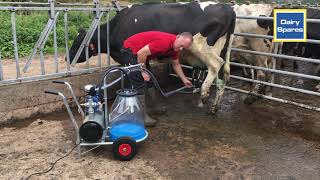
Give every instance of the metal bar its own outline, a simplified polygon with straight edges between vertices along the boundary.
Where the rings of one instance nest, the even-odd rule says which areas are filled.
[[[40,48],[44,48],[45,45],[47,41],[52,30],[53,30],[54,24],[56,24],[56,21],[60,12],[57,12],[53,19],[53,21],[51,25],[48,30],[48,32],[49,33],[45,34],[45,38],[44,39],[40,44]]]
[[[82,108],[81,107],[79,102],[74,92],[70,83],[66,82],[63,83],[66,84],[71,93],[72,96],[78,108],[78,110],[82,116],[84,118],[85,118],[85,114]]]
[[[102,86],[101,89],[109,88],[110,87],[117,83],[121,80],[121,77],[119,77],[119,78],[113,81],[105,86]],[[100,88],[95,89],[97,90]]]
[[[40,35],[40,36],[36,43],[30,56],[29,57],[29,58],[23,69],[23,72],[26,72],[30,65],[32,61],[32,60],[36,53],[38,48],[39,48],[41,43],[45,37],[45,36],[48,32],[49,29],[53,22],[53,20],[51,19],[49,19],[45,27]]]
[[[286,86],[278,84],[271,83],[262,81],[256,80],[251,79],[238,76],[232,75],[230,75],[230,78],[232,78],[245,81],[255,83],[257,83],[273,87],[284,89],[292,91],[306,94],[311,95],[320,96],[320,93],[318,92],[306,90],[298,88],[290,87],[291,86]]]
[[[68,46],[69,41],[68,38],[69,40],[68,35],[68,13],[69,12],[65,11],[64,18],[64,22],[65,38],[65,44],[66,50],[67,66],[67,72],[70,72],[70,63],[69,50],[69,46],[68,48],[69,44]]]
[[[58,55],[57,39],[56,30],[56,21],[54,24],[53,31],[54,45],[53,44],[54,48],[54,58],[55,68],[55,72],[58,73],[59,71]]]
[[[240,19],[255,19],[268,20],[273,21],[273,17],[256,16],[238,16],[235,18]],[[320,19],[307,19],[307,23],[320,23]]]
[[[237,36],[242,36],[247,37],[258,38],[269,39],[273,39],[274,37],[275,36],[267,35],[256,34],[248,33],[233,33]],[[305,41],[308,43],[316,44],[320,44],[320,40],[308,39]]]
[[[110,39],[109,41],[110,37],[110,29],[109,25],[110,27],[109,23],[109,19],[110,15],[109,17],[110,12],[108,10],[107,15],[107,65],[110,66]]]
[[[86,64],[86,69],[87,69],[91,68],[89,66],[89,49],[87,45],[85,48]]]
[[[291,101],[278,98],[268,96],[260,94],[258,94],[244,90],[240,89],[227,86],[225,86],[226,89],[239,92],[247,94],[253,95],[270,100],[283,103],[292,105],[300,107],[311,110],[320,111],[320,108],[316,107],[303,104]]]
[[[237,19],[250,19],[257,20],[255,19],[268,20],[273,21],[273,17],[259,16],[236,16]]]
[[[104,142],[92,143],[82,143],[79,145],[84,146],[97,146],[106,145],[110,145],[114,143],[112,142],[106,141],[108,142]],[[142,138],[137,140],[136,142],[141,142],[145,140],[148,136],[148,132],[146,130],[145,133],[146,131],[146,136]]]
[[[84,146],[96,146],[100,147],[102,145],[111,145],[114,143],[112,142],[101,142],[97,143],[82,143],[79,145]]]
[[[53,43],[54,49],[54,61],[55,67],[55,71],[57,74],[59,70],[58,67],[57,47],[56,34],[56,21],[54,5],[54,0],[48,0],[48,1],[50,8],[50,19],[55,18],[53,25],[53,35],[54,45]],[[50,29],[49,33],[51,31]]]
[[[94,6],[94,4],[87,4],[73,3],[66,3],[56,2],[58,6],[59,5],[72,6]]]
[[[2,61],[1,56],[1,50],[0,53],[0,84],[1,82],[4,78],[3,73]]]
[[[50,9],[50,7],[15,7],[5,6],[7,7],[2,6],[1,8],[0,6],[0,10],[17,11],[49,11]],[[55,7],[55,11],[88,11],[94,11],[97,9],[93,8],[79,8],[61,7]],[[110,7],[111,8],[107,7],[109,8],[100,8],[101,13],[102,12],[106,12],[110,10],[114,10],[116,8]]]
[[[50,17],[51,19],[54,18],[55,13],[54,10],[55,12],[54,7],[54,0],[48,0],[48,2],[50,7],[50,11],[49,14],[50,12]]]
[[[116,9],[117,12],[120,12],[122,9],[118,1],[116,0],[112,0],[112,3]]]
[[[18,79],[11,79],[0,81],[0,86],[11,84],[18,84],[23,82],[27,82],[39,80],[46,80],[54,78],[61,77],[74,76],[84,74],[89,74],[94,72],[101,71],[101,70],[102,69],[98,67],[94,67],[94,68],[87,69],[75,70],[68,72],[62,72],[49,74],[43,75],[38,75],[27,77],[22,77]],[[113,65],[110,67],[115,67],[119,65],[117,65]],[[102,68],[107,68],[107,66],[103,66]]]
[[[16,16],[14,10],[11,14],[12,31],[13,38],[14,52],[15,59],[16,69],[16,77],[19,78],[21,76],[20,71],[19,61],[18,52],[17,42],[16,29]]]
[[[71,122],[75,125],[74,126],[76,133],[76,144],[79,144],[80,143],[79,132],[79,128],[74,116],[73,115],[73,114],[68,103],[67,99],[63,94],[59,92],[59,94],[63,99],[64,105],[65,103],[66,108],[71,120],[73,121]]]
[[[272,53],[277,54],[278,54],[278,51],[279,43],[276,42],[274,48],[274,52]],[[272,60],[272,69],[276,69],[276,58],[273,57]],[[271,83],[274,83],[275,75],[273,72],[271,75]]]
[[[256,34],[248,33],[234,33],[234,35],[239,36],[250,37],[257,38],[272,39],[273,39],[273,36],[267,35]]]
[[[59,12],[57,12],[54,18],[54,19],[49,18],[48,23],[45,28],[37,42],[34,48],[32,53],[29,58],[23,69],[23,72],[26,72],[28,69],[32,61],[32,60],[35,55],[37,51],[37,49],[43,50],[44,47],[53,28],[53,26],[56,22],[57,18],[59,14]]]
[[[90,27],[79,48],[75,56],[72,61],[71,65],[75,65],[77,61],[74,60],[78,59],[83,49],[87,43],[92,37],[95,30],[97,26],[97,22],[99,22],[101,18],[103,13],[101,13],[99,17],[99,19],[94,19],[90,26]]]
[[[309,58],[299,57],[284,55],[269,53],[265,52],[261,52],[257,51],[247,50],[236,48],[232,48],[231,47],[232,51],[244,53],[248,53],[258,55],[274,57],[278,58],[282,58],[286,59],[302,61],[307,62],[315,63],[320,64],[320,60],[319,59],[315,59]]]
[[[92,21],[92,22],[89,28],[89,29],[86,34],[80,45],[76,54],[72,60],[71,59],[71,64],[72,66],[76,64],[78,60],[79,56],[80,57],[82,50],[83,52],[83,47],[84,49],[87,41],[88,41],[88,37],[89,37],[91,32],[96,20]]]
[[[30,11],[28,10],[33,11],[47,11],[51,9],[48,7],[20,7],[6,6],[2,6],[1,5],[0,10],[17,11],[15,10]]]
[[[71,11],[94,11],[97,9],[93,8],[71,8],[67,7],[69,8],[61,7],[56,7],[55,10],[58,11],[62,11],[66,10]],[[101,7],[100,10],[102,12],[106,12],[110,10],[114,10],[116,8],[111,7],[107,7],[105,8]]]
[[[101,67],[102,66],[101,57],[101,47],[100,32],[100,23],[98,23],[97,31],[98,35],[98,66]],[[107,38],[109,38],[108,36]]]
[[[0,4],[9,4],[24,5],[48,5],[48,3],[41,3],[29,1],[30,2],[0,2]]]
[[[102,66],[101,57],[101,47],[100,32],[100,22],[99,20],[97,27],[98,48],[98,66],[100,67]],[[96,0],[95,3],[96,11],[95,15],[96,13],[96,18],[99,18],[100,14],[100,5],[99,0]],[[109,38],[108,36],[107,38]]]
[[[229,64],[241,67],[245,67],[247,68],[260,70],[276,73],[287,75],[298,77],[300,77],[316,80],[320,80],[320,77],[318,76],[309,75],[300,73],[288,72],[289,71],[275,70],[273,69],[260,67],[256,66],[248,65],[237,63],[232,62]]]
[[[45,75],[45,69],[44,60],[43,49],[40,49],[40,58],[41,72],[42,75]]]
[[[104,100],[105,104],[104,109],[104,127],[107,128],[109,127],[109,117],[110,119],[108,109],[108,103],[107,105],[108,99],[107,88],[105,88],[103,92],[104,94]],[[107,82],[106,79],[106,75],[103,80],[103,86],[106,86]]]

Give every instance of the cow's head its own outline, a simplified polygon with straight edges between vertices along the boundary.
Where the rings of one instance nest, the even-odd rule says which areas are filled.
[[[70,62],[71,64],[73,60],[83,40],[86,35],[86,31],[84,29],[80,28],[78,32],[78,34],[76,38],[75,38],[71,47],[69,50],[69,54]],[[96,52],[95,44],[92,42],[90,42],[89,45],[88,56],[89,58],[97,54]],[[75,61],[78,63],[85,62],[86,60],[85,48],[83,48],[79,57],[79,58],[74,60]],[[67,58],[64,59],[67,60]]]
[[[266,29],[268,31],[268,35],[273,35],[273,21],[271,20],[257,19],[257,23],[259,27],[260,26],[262,28]],[[267,17],[264,15],[259,15],[262,17]],[[273,16],[273,12],[270,16],[271,17]]]

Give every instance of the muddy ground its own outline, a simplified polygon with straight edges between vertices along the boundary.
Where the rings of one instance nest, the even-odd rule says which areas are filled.
[[[57,163],[53,170],[40,176],[34,176],[30,179],[196,179],[291,179],[320,179],[320,148],[317,138],[297,131],[284,128],[280,124],[286,119],[312,117],[318,114],[263,100],[249,106],[243,104],[242,95],[227,90],[220,112],[215,116],[208,115],[205,109],[200,109],[196,107],[197,95],[179,94],[168,99],[162,99],[161,102],[167,104],[168,108],[167,114],[155,116],[159,121],[156,127],[149,129],[150,137],[144,143],[140,144],[137,156],[129,162],[121,162],[113,158],[110,147],[99,148],[78,158],[75,151],[69,156]],[[51,163],[71,150],[74,146],[74,131],[66,112],[60,112],[0,128],[0,179],[22,179],[33,173],[46,170],[50,167]]]
[[[320,176],[320,128],[319,113],[265,100],[260,100],[250,105],[243,104],[244,95],[227,90],[220,109],[215,116],[209,115],[206,109],[198,109],[197,104],[198,95],[178,94],[167,99],[159,98],[159,103],[167,105],[168,113],[154,116],[159,121],[156,127],[148,129],[150,136],[147,140],[139,145],[139,151],[136,157],[128,162],[121,162],[113,158],[110,147],[100,147],[78,158],[75,150],[67,157],[58,162],[50,172],[37,176],[32,176],[31,179],[159,179],[215,179],[236,180],[240,179],[311,180],[318,180]],[[43,171],[48,169],[54,161],[68,153],[75,146],[75,136],[73,127],[66,112],[61,112],[26,120],[0,127],[0,179],[23,179],[34,173]],[[320,101],[318,97],[308,96],[275,89],[274,96],[295,100],[313,105],[319,105]],[[277,82],[296,87],[313,90],[317,82],[276,76]],[[14,64],[4,61],[5,67],[12,66],[12,72],[5,75],[6,79],[14,78]],[[232,81],[228,84],[233,87],[249,88],[248,84]],[[304,72],[313,68],[313,66],[303,65],[296,71]],[[39,69],[31,69],[30,73],[40,73]],[[37,68],[39,61],[35,61],[32,67]],[[60,56],[60,64],[64,64],[63,58]],[[292,71],[290,65],[287,70]]]

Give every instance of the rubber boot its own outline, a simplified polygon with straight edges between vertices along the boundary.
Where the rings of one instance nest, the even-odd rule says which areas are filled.
[[[166,106],[162,105],[161,106],[158,102],[159,100],[159,96],[157,99],[157,93],[155,88],[153,87],[146,90],[145,91],[147,102],[146,100],[147,107],[148,105],[147,113],[152,114],[162,115],[166,113],[167,111],[167,110]]]
[[[143,93],[143,95],[139,95],[137,96],[141,104],[144,111],[144,116],[145,126],[148,127],[154,127],[156,125],[157,121],[158,120],[154,120],[156,119],[150,117],[147,112],[147,107],[145,101],[146,103],[145,99],[146,101],[146,97]]]

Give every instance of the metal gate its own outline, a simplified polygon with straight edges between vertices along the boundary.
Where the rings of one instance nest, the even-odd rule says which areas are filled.
[[[236,67],[247,68],[257,70],[261,70],[265,72],[270,72],[272,75],[270,82],[256,80],[234,74],[230,74],[230,79],[233,80],[241,81],[259,84],[271,87],[272,88],[277,88],[291,92],[295,92],[318,97],[320,96],[320,92],[284,85],[279,83],[275,83],[275,75],[285,75],[298,78],[303,78],[313,80],[320,82],[320,77],[315,75],[311,75],[306,73],[302,73],[287,71],[280,69],[276,69],[276,65],[277,59],[281,58],[281,61],[288,61],[286,60],[305,62],[311,63],[320,64],[320,59],[307,58],[287,55],[282,54],[278,54],[278,48],[280,44],[273,42],[274,48],[273,53],[263,52],[248,50],[237,48],[232,47],[231,52],[245,53],[264,56],[272,57],[272,68],[268,68],[262,67],[239,63],[234,62],[230,62],[230,66]],[[316,111],[320,111],[320,107],[316,105],[312,105],[291,100],[285,99],[281,97],[274,97],[271,93],[271,95],[260,94],[243,88],[235,87],[229,84],[229,85],[224,87],[229,90],[251,95],[270,100],[283,103],[292,105]],[[273,39],[273,36],[260,34],[244,33],[234,33],[235,36],[241,36],[253,38]],[[273,21],[273,17],[249,16],[237,16],[236,19],[248,19],[255,20],[260,19]],[[299,2],[295,3],[300,8],[319,8],[318,4],[311,5],[310,2],[304,5]],[[198,70],[198,73],[196,73],[196,78],[205,78],[204,70]],[[320,44],[320,39],[307,39],[307,43]],[[320,19],[307,19],[307,23],[319,23],[320,27]],[[182,66],[188,69],[194,69],[190,66]],[[292,7],[293,3],[289,3],[285,5],[288,5]],[[276,6],[281,7],[281,3]],[[175,74],[171,74],[172,76],[176,76]]]
[[[114,6],[102,6],[98,0],[93,0],[93,4],[65,3],[59,3],[54,0],[48,0],[48,3],[22,2],[0,2],[0,11],[11,11],[12,41],[14,48],[14,54],[16,73],[16,78],[6,79],[4,77],[4,70],[1,58],[1,50],[0,53],[0,86],[2,85],[19,83],[28,81],[67,76],[94,72],[110,65],[110,61],[109,38],[107,44],[107,66],[102,66],[100,39],[100,20],[105,14],[107,18],[107,36],[109,37],[109,17],[111,11],[120,8],[119,4],[114,0]],[[71,11],[90,12],[94,14],[94,17],[82,43],[75,57],[76,60],[84,48],[85,48],[87,60],[88,58],[88,49],[89,43],[96,29],[98,34],[98,45],[97,49],[98,53],[98,67],[90,67],[89,61],[86,61],[86,65],[85,68],[81,68],[73,71],[70,65],[69,53],[68,40],[69,42],[68,23],[68,12]],[[36,11],[49,12],[48,20],[39,37],[24,67],[20,67],[19,62],[19,56],[17,40],[16,25],[16,11]],[[58,65],[57,39],[56,28],[57,18],[62,15],[64,16],[65,46],[65,53],[67,58],[66,63],[66,69],[60,69]],[[51,33],[53,34],[54,58],[54,73],[47,73],[45,66],[43,49]],[[40,55],[40,67],[41,71],[39,75],[34,75],[23,78],[21,70],[26,73],[38,51]]]

